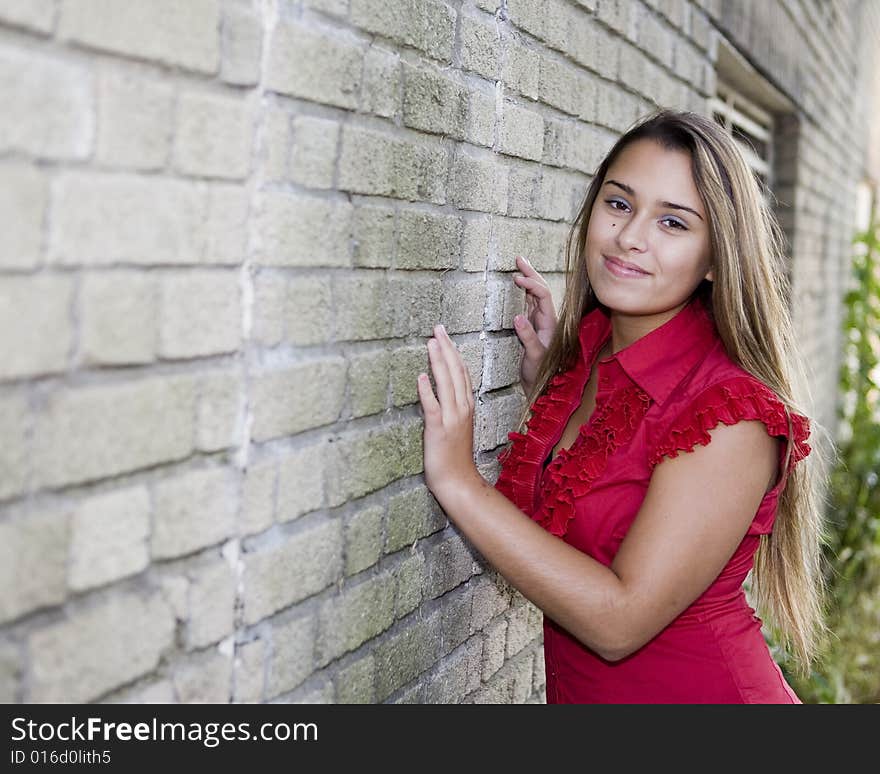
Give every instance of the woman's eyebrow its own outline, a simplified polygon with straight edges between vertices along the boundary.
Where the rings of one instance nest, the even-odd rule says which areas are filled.
[[[702,216],[692,208],[686,206],[673,203],[666,201],[657,201],[660,206],[687,211],[692,213],[702,220],[703,220]],[[636,196],[635,191],[629,186],[614,180],[608,180],[604,185],[614,184],[631,196]]]

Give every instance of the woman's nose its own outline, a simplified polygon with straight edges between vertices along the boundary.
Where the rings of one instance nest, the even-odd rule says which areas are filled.
[[[618,222],[618,232],[617,239],[622,248],[644,250],[646,242],[645,231],[647,224],[644,220],[634,216],[624,221]]]

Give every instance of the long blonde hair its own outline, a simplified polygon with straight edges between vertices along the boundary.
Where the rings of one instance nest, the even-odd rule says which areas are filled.
[[[757,180],[731,136],[715,122],[692,112],[661,109],[642,118],[620,137],[598,167],[567,238],[565,275],[567,280],[556,329],[527,400],[516,431],[524,433],[535,399],[542,394],[553,376],[572,367],[580,354],[578,332],[580,320],[599,305],[587,277],[585,248],[590,214],[609,167],[626,146],[637,139],[652,139],[667,149],[689,152],[693,177],[708,215],[714,282],[703,279],[696,290],[709,308],[729,357],[773,390],[789,410],[808,416],[807,406],[813,405],[803,357],[799,350],[788,305],[791,284],[786,272],[785,239],[777,221],[761,194]],[[828,431],[811,417],[811,453],[794,467],[779,498],[774,529],[770,535],[762,535],[749,582],[756,609],[776,637],[786,656],[794,656],[800,674],[806,675],[829,633],[825,624],[827,595],[822,563],[822,544],[828,540],[825,524],[825,485],[834,452]],[[785,465],[792,450],[789,443]],[[789,438],[793,433],[789,416]]]

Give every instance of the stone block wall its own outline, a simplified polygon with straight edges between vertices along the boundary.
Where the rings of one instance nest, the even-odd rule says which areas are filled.
[[[852,2],[654,0],[0,0],[0,635],[0,700],[10,702],[542,702],[544,682],[540,611],[496,574],[448,521],[424,485],[416,375],[427,368],[426,339],[442,321],[467,362],[478,394],[477,463],[487,479],[497,475],[496,456],[522,405],[513,317],[524,305],[512,281],[515,254],[527,255],[561,298],[564,238],[595,166],[620,132],[657,105],[704,111],[715,86],[717,34],[733,37],[797,102],[798,155],[791,167],[793,266],[801,327],[813,353],[834,353],[851,222],[844,202],[860,174],[868,136],[853,116],[870,114],[851,82],[862,64]],[[771,32],[759,16],[766,5],[784,24]],[[819,389],[826,409],[835,398],[829,376]]]

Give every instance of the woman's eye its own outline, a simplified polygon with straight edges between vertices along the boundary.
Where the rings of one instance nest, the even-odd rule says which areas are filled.
[[[623,208],[627,208],[626,207],[625,203],[619,200],[606,200],[606,201],[610,206],[611,204],[613,209],[617,209],[619,208],[612,206],[617,204],[621,205]]]
[[[665,217],[667,218],[663,218],[661,222],[665,222],[669,224],[672,228],[683,230],[687,230],[687,227],[679,221],[669,217]]]

